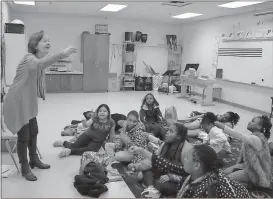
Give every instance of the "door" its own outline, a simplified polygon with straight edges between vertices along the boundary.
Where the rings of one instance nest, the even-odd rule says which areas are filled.
[[[88,92],[89,91],[102,91],[106,92],[108,89],[108,82],[109,60],[109,36],[107,35],[86,35],[85,37],[84,50],[84,61],[83,90]]]

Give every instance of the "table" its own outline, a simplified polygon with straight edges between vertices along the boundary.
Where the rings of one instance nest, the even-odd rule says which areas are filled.
[[[194,77],[187,76],[185,75],[181,75],[181,94],[180,98],[188,98],[188,96],[186,90],[186,86],[188,85],[202,88],[203,90],[201,106],[213,106],[213,84],[217,81],[214,79],[209,79]]]

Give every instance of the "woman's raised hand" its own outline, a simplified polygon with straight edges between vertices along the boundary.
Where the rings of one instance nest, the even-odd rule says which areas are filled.
[[[70,46],[64,50],[63,53],[64,55],[68,57],[70,55],[77,52],[77,50],[74,46]]]

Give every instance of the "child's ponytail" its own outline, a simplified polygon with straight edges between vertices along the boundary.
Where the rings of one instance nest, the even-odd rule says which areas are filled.
[[[261,127],[262,125],[261,131],[267,139],[269,139],[271,134],[270,129],[271,131],[272,125],[272,124],[270,120],[267,116],[264,115],[260,117],[261,121]]]

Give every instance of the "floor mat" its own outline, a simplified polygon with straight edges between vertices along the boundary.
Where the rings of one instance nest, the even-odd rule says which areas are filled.
[[[127,185],[136,198],[142,198],[141,194],[144,190],[144,185],[143,187],[142,182],[139,182],[136,178],[132,177],[127,174],[128,170],[127,169],[126,164],[120,163],[116,163],[112,164],[112,167],[117,169],[118,170],[120,174],[124,176],[124,180]]]

